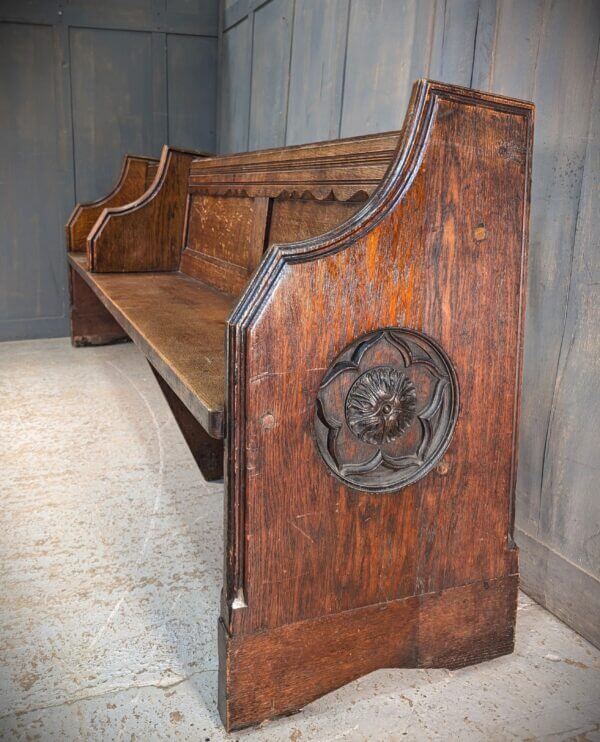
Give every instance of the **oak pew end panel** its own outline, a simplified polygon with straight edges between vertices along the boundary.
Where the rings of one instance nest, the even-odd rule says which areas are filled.
[[[80,203],[76,205],[66,225],[67,247],[67,252],[85,252],[87,238],[92,228],[104,209],[111,207],[125,205],[139,198],[150,186],[156,174],[159,160],[143,156],[125,155],[117,183],[107,195],[93,202]]]
[[[186,221],[188,180],[191,161],[199,157],[207,157],[207,154],[170,147],[164,145],[155,179],[149,189],[135,201],[122,206],[105,209],[88,235],[86,243],[89,270],[97,272],[175,271],[179,267],[184,229]]]
[[[82,203],[76,205],[66,225],[67,252],[85,252],[87,238],[96,221],[105,208],[124,205],[139,198],[150,186],[158,168],[158,160],[143,156],[125,155],[120,175],[114,188],[104,197],[92,202]],[[130,341],[130,340],[75,271],[69,270],[71,339],[74,346],[78,347],[103,345]]]
[[[365,673],[384,667],[459,667],[508,653],[513,649],[519,557],[512,536],[533,116],[532,104],[425,81],[416,84],[401,143],[386,178],[367,204],[342,226],[310,241],[271,247],[240,300],[228,323],[228,412],[232,426],[226,440],[227,525],[226,574],[220,626],[219,709],[228,731],[287,713]]]

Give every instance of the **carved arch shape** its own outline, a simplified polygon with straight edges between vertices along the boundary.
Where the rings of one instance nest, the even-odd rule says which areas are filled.
[[[323,377],[316,399],[315,418],[315,443],[324,462],[335,476],[351,488],[372,492],[392,492],[412,484],[427,475],[442,457],[451,441],[457,420],[459,407],[459,392],[455,369],[450,360],[438,343],[424,334],[407,328],[393,327],[378,330],[359,337],[342,350]]]

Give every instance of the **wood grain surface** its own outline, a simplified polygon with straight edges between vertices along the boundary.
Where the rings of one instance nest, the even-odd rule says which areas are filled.
[[[235,296],[239,295],[262,258],[269,211],[269,198],[249,198],[191,195],[188,206],[188,221],[181,262],[181,270],[188,274]]]
[[[70,315],[71,323],[71,341],[74,346],[79,347],[102,345],[129,341],[129,337],[120,325],[102,303],[77,270],[69,266],[69,276],[71,311]]]
[[[150,367],[155,377],[188,446],[205,480],[210,481],[220,480],[223,476],[223,455],[224,451],[222,439],[214,438],[209,435],[150,362]]]
[[[442,667],[455,669],[511,652],[514,645],[514,629],[518,584],[518,576],[508,576],[485,584],[480,582],[443,591],[360,608],[283,626],[273,631],[258,633],[239,642],[228,637],[224,623],[219,624],[220,657],[223,665],[219,695],[219,709],[226,728],[239,728],[258,723],[277,715],[293,712],[319,696],[380,668]]]
[[[345,200],[352,199],[364,200],[375,190],[384,175],[396,149],[400,131],[305,145],[222,156],[195,161],[190,170],[190,192],[207,192],[218,195],[238,195],[276,197],[283,194],[301,196],[308,192],[313,198]]]

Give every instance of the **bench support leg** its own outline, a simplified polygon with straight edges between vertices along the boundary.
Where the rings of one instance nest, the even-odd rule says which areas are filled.
[[[72,344],[77,347],[96,346],[126,342],[130,340],[127,335],[80,275],[70,267],[71,329],[71,336]]]
[[[204,478],[208,481],[215,481],[223,478],[223,471],[224,453],[223,440],[211,437],[189,411],[170,387],[150,364],[151,369],[171,410],[191,452]]]

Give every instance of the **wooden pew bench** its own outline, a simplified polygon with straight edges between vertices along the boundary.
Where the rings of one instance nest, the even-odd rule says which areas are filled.
[[[225,477],[225,563],[219,635],[219,710],[228,731],[291,711],[355,678],[382,667],[458,667],[512,652],[518,578],[518,555],[512,537],[533,116],[532,104],[432,82],[417,82],[402,131],[324,143],[210,158],[165,147],[152,185],[131,203],[104,209],[88,233],[84,253],[81,240],[71,241],[72,328],[75,344],[97,344],[130,338],[147,358],[205,478]]]

